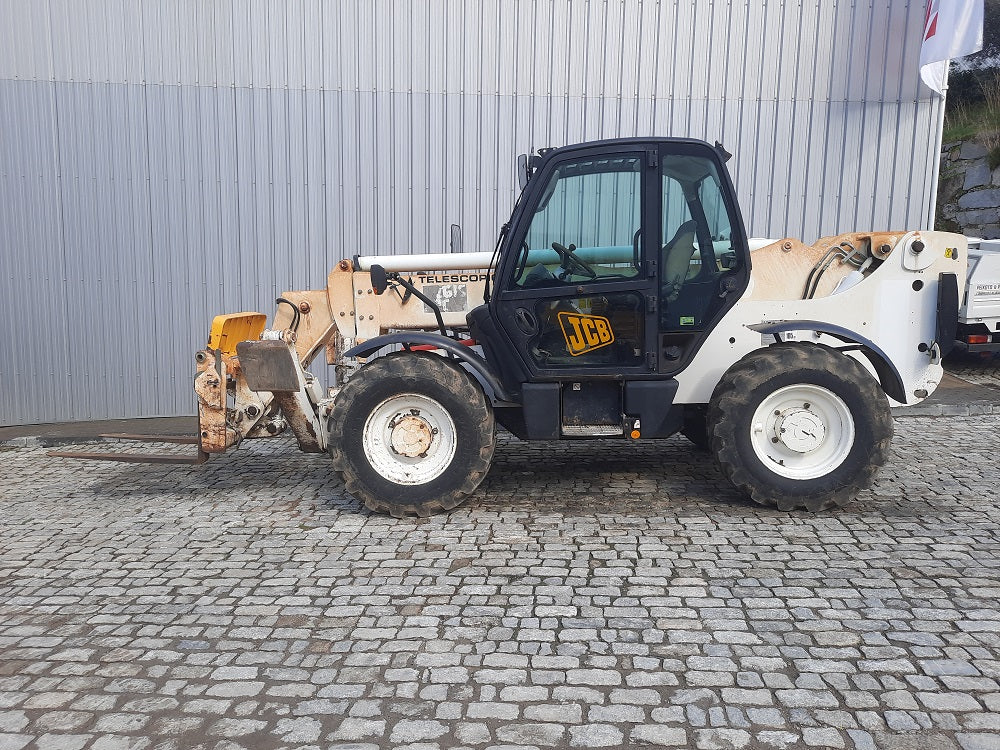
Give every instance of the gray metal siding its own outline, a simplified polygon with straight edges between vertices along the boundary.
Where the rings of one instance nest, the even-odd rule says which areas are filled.
[[[193,352],[204,342],[212,315],[250,308],[270,312],[280,290],[320,286],[333,262],[356,253],[401,253],[444,250],[449,223],[463,225],[466,249],[489,249],[515,198],[514,157],[530,148],[607,137],[656,134],[720,139],[736,156],[731,164],[749,230],[753,235],[814,237],[854,229],[917,228],[930,224],[940,101],[919,84],[917,63],[924,3],[782,2],[611,0],[329,2],[325,0],[0,0],[0,310],[8,324],[0,335],[0,424],[192,413]]]

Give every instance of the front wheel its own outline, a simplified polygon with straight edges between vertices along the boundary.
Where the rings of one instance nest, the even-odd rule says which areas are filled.
[[[732,367],[718,384],[709,407],[710,441],[721,469],[734,485],[756,502],[786,510],[801,508],[818,511],[846,503],[872,484],[878,470],[888,459],[893,430],[888,401],[870,374],[855,360],[828,347],[807,343],[787,343],[754,352]]]
[[[458,506],[480,484],[489,469],[494,449],[494,423],[492,409],[479,385],[457,364],[435,354],[402,352],[384,356],[361,368],[337,395],[330,426],[330,455],[349,492],[363,501],[369,509],[401,517],[405,515],[425,516]]]

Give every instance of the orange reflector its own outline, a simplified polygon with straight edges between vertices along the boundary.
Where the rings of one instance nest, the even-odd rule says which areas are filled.
[[[972,344],[984,344],[989,343],[990,336],[986,335],[976,334],[978,335],[967,335],[967,343]]]
[[[641,435],[639,430],[632,430],[629,436],[633,439],[639,439]]]

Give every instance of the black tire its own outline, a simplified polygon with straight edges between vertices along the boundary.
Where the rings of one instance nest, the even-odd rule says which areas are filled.
[[[740,490],[757,503],[785,510],[804,509],[814,512],[842,505],[873,484],[878,469],[888,461],[893,427],[888,401],[875,380],[857,361],[826,346],[809,343],[781,343],[756,351],[733,366],[717,385],[709,407],[712,449],[722,473]],[[813,392],[818,405],[803,399],[803,405],[763,412],[763,405],[785,405],[781,399]],[[785,475],[798,470],[796,461],[814,465],[801,477]],[[753,424],[757,408],[762,408],[757,423]],[[828,400],[822,388],[837,398]],[[801,452],[786,444],[790,440]]]
[[[685,405],[683,415],[684,423],[680,433],[699,449],[707,451],[711,449],[711,437],[708,422],[708,405],[694,405]]]
[[[479,384],[456,363],[429,352],[400,352],[381,357],[361,368],[337,394],[330,423],[330,456],[348,491],[372,510],[400,517],[413,514],[422,517],[458,506],[477,488],[489,470],[495,446],[494,418],[491,406]],[[414,414],[405,404],[425,404],[422,415],[418,408],[418,432],[431,441],[422,455],[405,456],[396,451],[395,438],[375,444],[380,435],[396,436],[393,425],[399,417]],[[436,475],[409,483],[397,482],[384,474],[426,469],[430,460],[440,470]],[[453,442],[453,451],[436,452],[444,443],[437,443],[437,449],[429,449],[447,433]],[[377,469],[372,458],[383,461],[384,473]],[[366,436],[366,424],[376,438]]]

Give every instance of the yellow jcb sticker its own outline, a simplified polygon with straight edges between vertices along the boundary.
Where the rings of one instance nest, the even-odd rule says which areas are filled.
[[[558,317],[570,355],[576,356],[605,346],[614,342],[614,335],[609,321],[606,317],[566,312],[559,312]]]
[[[951,259],[957,255],[957,248],[946,247],[944,254],[946,258]]]

